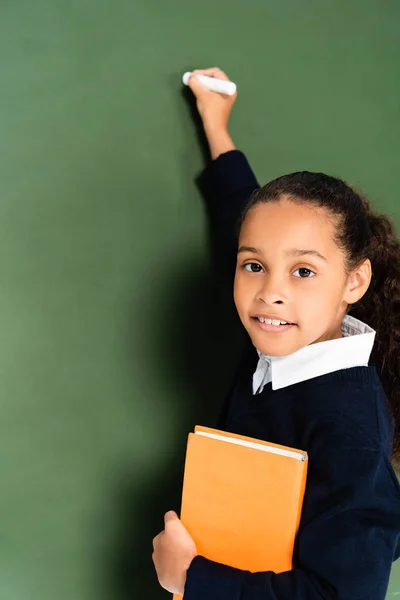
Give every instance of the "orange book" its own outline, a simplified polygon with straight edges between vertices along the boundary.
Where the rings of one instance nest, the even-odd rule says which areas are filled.
[[[299,525],[306,483],[308,460],[307,452],[236,434],[200,426],[195,426],[195,433],[189,433],[186,455],[180,518],[194,540],[199,554],[211,560],[237,568],[254,572],[271,570],[276,573],[291,570],[294,544]],[[180,600],[182,596],[174,594],[173,600]]]

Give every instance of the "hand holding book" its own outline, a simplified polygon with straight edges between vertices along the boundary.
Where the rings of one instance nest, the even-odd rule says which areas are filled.
[[[196,546],[192,538],[174,511],[169,511],[164,515],[165,525],[165,529],[156,536],[153,540],[153,552],[152,556],[160,585],[168,591],[174,594],[183,595],[186,578],[186,574],[191,562],[197,553]]]

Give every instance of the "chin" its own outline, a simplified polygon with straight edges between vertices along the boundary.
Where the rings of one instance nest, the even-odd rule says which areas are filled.
[[[265,343],[263,347],[259,347],[261,346],[260,344],[256,344],[253,342],[256,348],[262,353],[266,355],[277,357],[282,356],[286,356],[296,351],[296,349],[288,348],[277,347],[276,345],[265,345]]]
[[[254,346],[255,346],[257,350],[264,354],[272,356],[286,356],[295,352],[301,348],[301,344],[296,344],[287,340],[270,339],[266,339],[267,335],[264,334],[260,335],[254,335],[249,333],[250,337]],[[275,334],[271,334],[272,339]]]

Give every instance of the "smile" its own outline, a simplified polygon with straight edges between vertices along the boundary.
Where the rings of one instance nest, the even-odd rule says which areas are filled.
[[[275,319],[271,319],[262,317],[256,317],[261,323],[265,323],[275,325],[283,325],[292,324],[291,322],[287,321],[283,321]]]
[[[258,327],[264,331],[278,333],[282,333],[294,327],[296,325],[290,322],[276,319],[271,319],[263,317],[252,317],[252,319]]]

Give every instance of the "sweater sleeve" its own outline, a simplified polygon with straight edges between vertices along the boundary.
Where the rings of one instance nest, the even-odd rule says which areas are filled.
[[[244,153],[234,149],[221,155],[210,163],[203,175],[210,183],[212,199],[212,204],[210,208],[211,216],[215,223],[217,235],[220,239],[220,243],[223,248],[223,252],[226,257],[230,274],[234,271],[236,263],[237,240],[240,217],[253,192],[260,187]]]
[[[199,555],[194,558],[187,572],[184,600],[334,600],[385,600],[392,563],[398,556],[398,539],[400,535],[400,488],[387,456],[379,449],[371,447],[370,440],[348,440],[354,437],[350,427],[344,430],[342,424],[328,423],[309,448],[309,469],[301,522],[296,542],[293,570],[277,574],[271,571],[252,573],[215,562]]]

